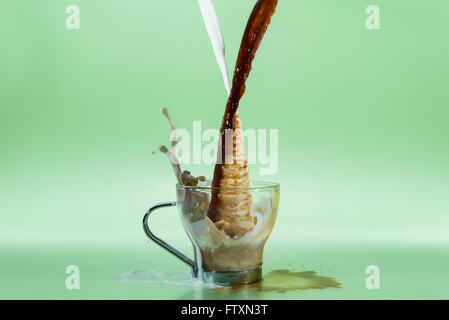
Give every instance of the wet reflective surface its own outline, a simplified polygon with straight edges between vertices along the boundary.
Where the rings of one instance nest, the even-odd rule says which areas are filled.
[[[268,247],[265,253],[264,272],[264,282],[255,285],[237,288],[228,288],[206,287],[193,281],[189,270],[170,255],[161,253],[160,249],[145,243],[140,246],[122,246],[110,247],[90,245],[79,248],[66,246],[41,248],[16,246],[0,247],[0,255],[2,259],[0,266],[0,298],[17,299],[219,299],[390,299],[448,299],[448,290],[445,284],[449,283],[449,258],[447,245],[410,246],[390,245],[340,245],[329,242],[312,245],[303,245],[299,251],[296,244],[285,243],[279,245],[275,244]],[[66,273],[64,268],[73,263],[80,266],[81,290],[68,290],[65,286]],[[368,276],[365,272],[367,266],[377,264],[381,272],[381,290],[368,290],[364,284]],[[181,242],[175,242],[184,252],[188,252],[188,243],[183,247]],[[117,275],[122,275],[122,282],[117,279]],[[341,283],[341,288],[336,287],[336,282]],[[128,272],[135,269],[144,271]],[[167,271],[147,271],[151,269]]]

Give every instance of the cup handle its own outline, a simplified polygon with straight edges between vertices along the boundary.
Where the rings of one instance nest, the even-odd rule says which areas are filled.
[[[146,235],[154,242],[178,258],[191,267],[195,276],[197,275],[196,265],[195,265],[194,261],[174,248],[164,241],[155,235],[149,228],[148,219],[152,212],[159,209],[163,208],[176,206],[176,202],[162,202],[150,208],[146,213],[143,219],[143,228]]]

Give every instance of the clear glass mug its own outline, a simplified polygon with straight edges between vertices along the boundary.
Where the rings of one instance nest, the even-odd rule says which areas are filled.
[[[223,285],[232,284],[243,284],[256,282],[262,279],[263,250],[266,242],[272,231],[278,211],[280,194],[280,188],[278,184],[262,182],[252,182],[250,188],[228,188],[224,189],[212,188],[208,183],[201,186],[192,187],[180,185],[176,185],[177,195],[177,201],[159,203],[148,210],[143,219],[143,225],[146,235],[157,244],[190,266],[195,276],[205,281]],[[227,201],[244,196],[250,196],[252,201],[251,216],[252,226],[251,230],[238,235],[231,234],[220,224],[215,223],[209,218],[211,214],[210,204],[212,193],[226,194]],[[185,230],[194,247],[195,259],[191,259],[177,250],[155,235],[149,227],[148,218],[156,209],[177,206]]]

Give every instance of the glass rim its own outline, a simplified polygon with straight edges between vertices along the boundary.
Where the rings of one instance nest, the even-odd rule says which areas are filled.
[[[248,190],[252,191],[265,190],[272,190],[279,191],[280,189],[280,184],[276,183],[262,181],[256,180],[252,180],[250,181],[251,185],[250,187],[227,187],[227,188],[207,186],[187,186],[177,183],[176,186],[177,189],[192,190],[204,190],[202,191],[209,190]]]

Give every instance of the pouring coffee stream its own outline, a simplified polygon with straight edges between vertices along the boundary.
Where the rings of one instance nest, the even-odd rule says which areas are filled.
[[[237,197],[231,188],[246,188],[250,187],[248,164],[245,158],[244,142],[240,118],[237,112],[240,101],[246,89],[245,84],[251,70],[253,60],[277,6],[277,0],[258,0],[251,14],[244,33],[241,44],[235,68],[231,91],[227,103],[220,131],[220,142],[212,185],[215,189],[212,193],[208,214],[209,218],[222,230],[231,237],[240,237],[254,228],[254,219],[251,215],[252,202],[250,193],[244,194],[240,191]],[[227,148],[229,141],[232,137],[232,148]],[[232,136],[228,135],[230,130]]]

